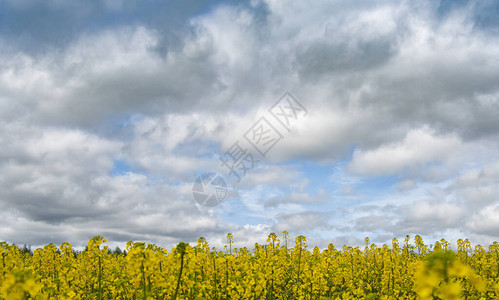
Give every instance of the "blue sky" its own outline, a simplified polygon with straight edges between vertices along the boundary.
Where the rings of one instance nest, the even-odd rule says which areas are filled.
[[[192,242],[202,235],[216,246],[223,246],[226,233],[233,232],[237,247],[264,241],[270,232],[290,231],[291,235],[307,235],[310,243],[323,247],[330,243],[360,245],[366,235],[376,244],[419,233],[431,243],[443,237],[453,240],[463,237],[484,245],[499,239],[499,40],[498,5],[496,1],[286,1],[276,0],[228,1],[18,1],[0,0],[0,220],[0,240],[36,246],[67,241],[80,246],[97,233],[106,237],[112,245],[122,245],[129,240],[149,241],[168,247],[181,241]],[[237,141],[248,150],[255,151],[243,137],[264,115],[283,136],[239,183],[221,166],[220,157]],[[192,188],[195,177],[206,172],[218,172],[224,176],[230,191],[225,201],[214,207],[202,207],[193,199]],[[287,130],[271,116],[268,109],[289,91],[308,112]]]

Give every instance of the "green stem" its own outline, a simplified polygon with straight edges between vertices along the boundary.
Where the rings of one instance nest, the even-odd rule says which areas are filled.
[[[99,267],[98,284],[98,291],[99,289],[98,295],[98,299],[101,300],[102,298],[102,267],[101,258],[99,255]]]
[[[174,296],[174,300],[177,298],[178,292],[180,286],[182,273],[183,269],[184,259],[184,253],[181,253],[181,263],[180,270],[179,274],[176,288]]]

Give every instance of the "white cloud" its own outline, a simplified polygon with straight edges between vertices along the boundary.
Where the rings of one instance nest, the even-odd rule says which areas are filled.
[[[265,202],[265,207],[271,207],[280,205],[285,206],[291,204],[303,204],[301,205],[319,204],[324,203],[328,198],[324,190],[319,189],[315,195],[310,195],[307,193],[292,192],[291,194],[287,194],[271,198]]]
[[[434,131],[427,128],[422,128],[409,131],[403,141],[396,143],[385,145],[373,150],[356,150],[353,154],[352,161],[348,167],[350,171],[358,174],[369,175],[390,175],[409,170],[416,167],[424,167],[431,163],[443,161],[447,159],[450,154],[458,154],[462,146],[461,141],[455,136],[436,136]]]
[[[456,224],[460,219],[463,213],[463,208],[455,204],[448,203],[442,202],[437,202],[433,203],[426,201],[422,201],[414,203],[407,208],[408,216],[407,218],[409,222],[419,223],[424,226],[422,223],[427,222],[441,222],[443,226],[452,226]]]
[[[305,3],[270,0],[261,5],[262,11],[231,5],[216,7],[186,22],[190,29],[179,33],[182,42],[176,48],[163,45],[162,28],[145,25],[113,26],[80,32],[57,47],[33,54],[3,44],[0,56],[0,205],[4,222],[0,229],[0,239],[40,244],[50,240],[86,239],[91,233],[109,235],[111,240],[148,239],[172,243],[181,239],[194,239],[196,235],[221,236],[229,230],[245,238],[263,239],[270,229],[317,232],[324,229],[333,230],[331,224],[348,223],[336,240],[357,242],[358,231],[370,230],[381,236],[409,231],[433,232],[437,228],[494,237],[498,166],[489,163],[497,159],[499,71],[496,57],[499,47],[497,35],[474,25],[473,6],[439,17],[435,3],[319,1]],[[216,158],[238,139],[286,89],[295,95],[310,112],[272,151],[269,156],[241,185],[240,201],[226,206],[241,209],[230,216],[254,217],[253,221],[224,221],[224,209],[200,210],[190,196],[190,184],[196,171],[220,168]],[[291,161],[331,164],[346,160],[353,153],[347,172],[333,177],[339,186],[331,187],[331,178],[306,178]],[[383,197],[368,199],[357,193],[357,185],[376,191],[369,181],[375,175],[394,175],[402,180]],[[323,199],[339,191],[359,198],[341,208],[333,223],[323,214],[332,204]],[[114,159],[123,159],[136,171],[120,176],[111,176]],[[108,10],[124,10],[122,1],[106,1]],[[357,212],[363,201],[371,201],[371,210]],[[395,196],[402,197],[397,205],[393,204]],[[395,207],[387,209],[385,200]],[[223,246],[223,237],[215,241]]]
[[[291,213],[281,214],[277,216],[278,223],[273,226],[273,229],[277,232],[281,232],[285,230],[292,232],[309,232],[314,229],[322,228],[326,226],[325,223],[324,214],[321,212],[307,211],[309,212],[295,213]]]
[[[486,207],[471,218],[467,225],[474,233],[480,234],[484,234],[492,236],[496,236],[497,232],[499,232],[499,204],[496,203]]]

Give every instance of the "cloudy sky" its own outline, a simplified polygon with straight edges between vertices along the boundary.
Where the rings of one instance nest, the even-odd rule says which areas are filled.
[[[234,233],[236,245],[252,246],[256,242],[264,242],[269,232],[289,231],[292,236],[305,233],[311,245],[360,244],[365,236],[378,243],[420,233],[430,244],[442,237],[455,241],[460,236],[485,245],[499,239],[499,26],[497,1],[353,1],[166,1],[2,0],[0,10],[0,240],[35,246],[66,241],[83,246],[92,235],[104,235],[112,245],[122,245],[129,240],[147,241],[170,247],[180,241],[192,242],[202,235],[215,245],[224,246],[226,232]],[[229,187],[228,197],[219,205],[211,208],[198,205],[191,192],[195,178],[206,172],[222,173]],[[280,134],[274,146],[262,158],[244,137],[262,117]],[[221,162],[235,143],[259,160],[239,181]],[[303,107],[287,131],[268,111],[288,91]]]

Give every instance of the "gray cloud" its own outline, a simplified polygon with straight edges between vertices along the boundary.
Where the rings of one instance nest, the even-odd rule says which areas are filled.
[[[310,195],[306,193],[294,192],[290,194],[283,195],[274,197],[266,201],[264,204],[265,207],[273,207],[281,205],[292,204],[305,204],[303,205],[311,204],[320,204],[325,202],[328,198],[324,190],[319,189],[315,195]]]

